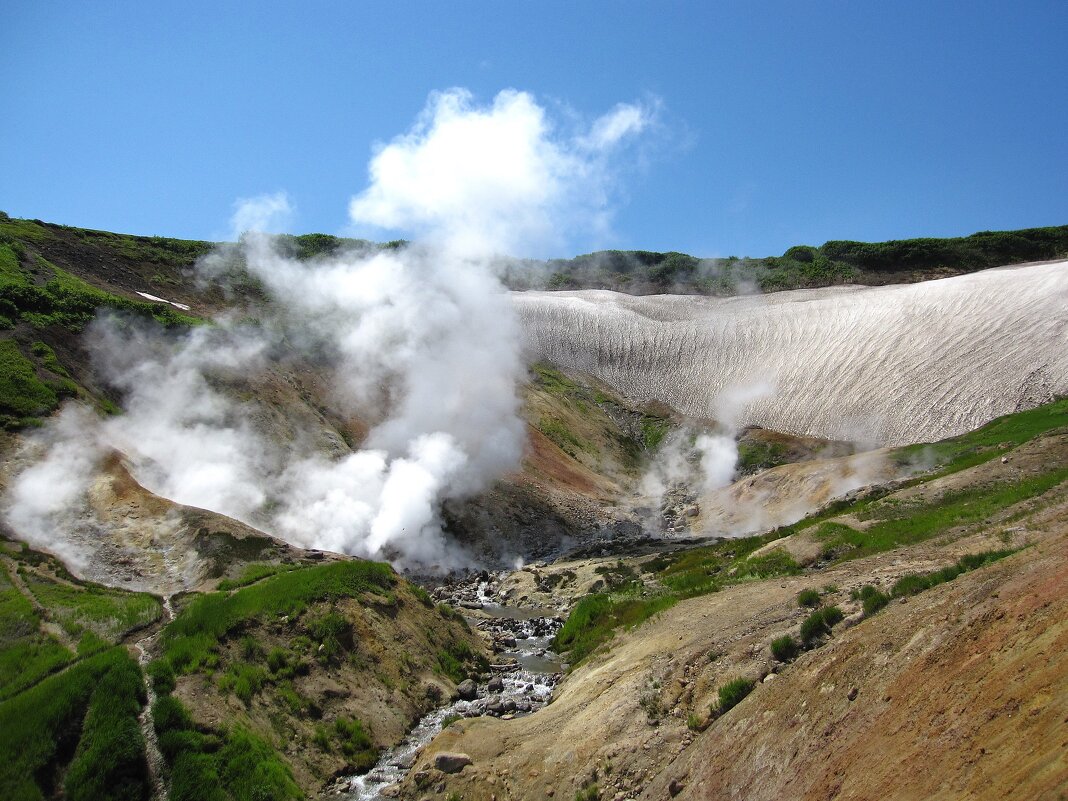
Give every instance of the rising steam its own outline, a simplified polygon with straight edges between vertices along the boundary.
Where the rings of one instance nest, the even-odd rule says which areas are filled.
[[[284,193],[242,201],[232,221],[239,244],[226,246],[201,264],[204,275],[219,276],[220,266],[239,255],[270,298],[254,324],[223,318],[175,338],[116,319],[99,319],[87,333],[97,372],[124,393],[125,414],[104,420],[86,413],[63,413],[32,444],[40,459],[16,477],[6,498],[9,521],[33,543],[61,551],[64,527],[103,455],[117,450],[125,456],[139,482],[161,496],[235,517],[300,545],[392,560],[407,565],[452,567],[464,558],[446,544],[439,516],[441,501],[477,493],[520,462],[524,435],[516,389],[523,373],[517,316],[490,264],[502,252],[559,245],[578,229],[603,231],[608,223],[609,158],[651,122],[648,108],[624,104],[572,136],[558,133],[544,108],[525,92],[502,91],[489,106],[479,106],[465,90],[434,94],[411,131],[378,148],[370,163],[370,185],[349,203],[355,229],[396,231],[416,239],[409,247],[345,252],[304,262],[288,257],[266,231],[294,211]],[[332,400],[341,414],[371,422],[359,449],[325,453],[314,430],[297,430],[284,439],[270,434],[257,399],[234,391],[287,359],[315,365],[329,376]]]

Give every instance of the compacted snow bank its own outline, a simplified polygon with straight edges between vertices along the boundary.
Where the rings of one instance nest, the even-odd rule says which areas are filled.
[[[608,291],[513,292],[531,356],[594,375],[635,401],[661,400],[689,416],[717,419],[733,426],[758,425],[782,431],[892,445],[935,440],[976,428],[993,417],[1044,402],[1068,391],[1068,261],[994,269],[963,276],[915,284],[880,287],[842,287],[729,298],[686,296],[631,296]]]

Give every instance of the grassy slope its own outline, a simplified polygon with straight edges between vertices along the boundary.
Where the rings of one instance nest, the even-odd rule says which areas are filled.
[[[171,799],[296,799],[317,788],[336,770],[365,770],[375,762],[383,737],[373,737],[374,710],[362,715],[328,705],[304,691],[316,677],[351,677],[354,682],[377,687],[406,705],[434,704],[417,675],[435,677],[446,687],[487,665],[461,618],[447,608],[436,609],[427,594],[399,578],[387,565],[357,560],[309,566],[250,566],[229,590],[183,598],[178,616],[162,633],[160,657],[148,669],[159,694],[155,722],[170,771]],[[145,798],[150,787],[137,717],[145,701],[141,671],[124,647],[112,647],[160,617],[161,605],[153,596],[114,590],[75,580],[56,559],[3,540],[0,568],[0,798],[41,800],[62,790],[69,799]],[[212,689],[209,707],[230,708],[221,727],[198,721],[171,692],[193,679]],[[295,736],[305,740],[303,747],[318,758],[324,772],[310,780],[306,764],[295,771],[280,753]],[[375,636],[410,651],[372,653],[368,647]],[[416,629],[427,642],[416,642],[408,629]]]
[[[7,799],[39,799],[54,796],[61,787],[67,799],[144,798],[149,790],[144,744],[137,718],[145,699],[140,669],[124,647],[113,647],[132,632],[159,619],[162,605],[153,596],[110,589],[73,579],[56,559],[5,540],[0,545],[4,559],[0,567],[0,797]]]
[[[1068,469],[1055,465],[1038,475],[994,485],[971,486],[924,501],[905,505],[877,495],[858,500],[840,502],[798,523],[759,536],[736,539],[659,557],[644,563],[645,580],[632,580],[584,598],[575,607],[555,640],[556,648],[567,650],[574,665],[611,640],[616,629],[633,627],[683,598],[706,594],[743,581],[801,573],[801,567],[785,552],[778,549],[751,559],[750,554],[769,542],[818,525],[817,536],[824,540],[824,561],[854,559],[927,540],[952,528],[985,521],[997,512],[1041,494],[1068,479]],[[1059,400],[1035,409],[1002,417],[973,432],[930,445],[911,446],[897,450],[895,456],[904,463],[922,456],[931,468],[910,483],[915,486],[988,461],[1047,432],[1068,427],[1068,400]],[[846,515],[876,521],[862,531],[827,519]]]
[[[335,773],[369,770],[387,738],[375,696],[387,697],[392,708],[410,707],[419,715],[442,696],[429,693],[420,676],[449,685],[487,667],[461,617],[446,608],[436,609],[427,594],[399,578],[386,564],[345,561],[280,571],[251,567],[229,590],[190,597],[161,637],[161,656],[148,667],[160,697],[153,715],[172,780],[171,798],[195,799],[236,798],[289,799],[315,791]],[[363,695],[345,688],[360,685]],[[325,696],[319,688],[325,684],[332,689]]]

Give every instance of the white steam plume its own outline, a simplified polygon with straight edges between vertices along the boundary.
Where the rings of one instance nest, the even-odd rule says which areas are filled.
[[[690,423],[670,433],[665,439],[641,482],[640,491],[646,502],[658,507],[670,489],[680,485],[698,490],[703,495],[727,486],[732,482],[738,461],[738,420],[748,405],[772,393],[775,387],[766,379],[753,377],[748,383],[727,388],[714,401],[716,427],[714,431],[699,431]]]
[[[446,543],[439,516],[441,501],[476,493],[521,460],[524,433],[516,388],[523,374],[519,331],[512,306],[488,259],[503,249],[539,246],[584,224],[605,222],[609,155],[649,122],[643,107],[622,105],[575,136],[560,136],[533,96],[510,90],[481,107],[463,89],[434,94],[412,130],[380,148],[370,163],[371,184],[349,206],[353,224],[415,232],[419,242],[406,248],[342,253],[303,262],[282,255],[264,229],[282,227],[293,206],[282,193],[240,203],[231,222],[240,243],[203,266],[218,277],[222,264],[238,253],[273,301],[253,328],[222,319],[177,338],[104,319],[89,331],[94,358],[105,379],[124,391],[126,414],[104,420],[83,414],[77,432],[51,425],[42,439],[44,461],[17,476],[7,497],[10,518],[22,532],[61,511],[41,500],[41,480],[58,481],[71,491],[56,502],[64,509],[90,484],[95,461],[114,448],[126,455],[136,478],[149,489],[174,501],[225,513],[298,544],[423,566],[455,566],[463,559]],[[373,423],[361,449],[334,458],[313,447],[314,431],[298,431],[289,439],[271,435],[261,402],[225,388],[257,377],[283,361],[302,358],[330,369],[334,402],[343,414]],[[84,457],[64,458],[71,448]]]

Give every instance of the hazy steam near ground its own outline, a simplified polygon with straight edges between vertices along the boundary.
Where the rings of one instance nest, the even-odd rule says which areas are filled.
[[[741,385],[729,387],[716,398],[714,403],[716,427],[714,431],[700,430],[688,424],[670,433],[661,445],[653,462],[642,478],[640,490],[646,502],[658,507],[667,491],[677,485],[684,485],[705,494],[729,485],[733,479],[738,459],[738,447],[737,440],[739,415],[750,403],[773,393],[774,387],[767,379],[755,377]]]
[[[576,229],[607,229],[611,155],[652,121],[650,109],[626,103],[574,134],[561,134],[531,95],[509,90],[481,107],[463,89],[434,94],[412,130],[379,148],[369,164],[370,185],[350,203],[350,218],[357,229],[398,230],[416,240],[408,249],[340,254],[303,263],[279,254],[266,230],[292,207],[283,193],[241,202],[232,221],[246,262],[274,302],[255,328],[224,319],[175,339],[116,320],[99,320],[88,333],[97,370],[125,393],[125,414],[109,419],[63,413],[34,442],[40,460],[15,478],[6,499],[9,518],[18,531],[43,546],[60,549],[65,516],[89,485],[96,462],[112,448],[126,455],[137,479],[152,491],[183,504],[208,508],[256,525],[297,544],[422,566],[455,566],[464,558],[446,544],[438,515],[441,501],[478,491],[520,462],[524,437],[516,388],[523,375],[519,329],[512,304],[489,264],[501,253],[558,245]],[[280,444],[256,429],[249,407],[218,388],[230,377],[255,374],[281,353],[295,351],[332,367],[335,399],[342,411],[377,421],[360,450],[333,460],[302,444]],[[224,258],[208,257],[202,269],[215,272]]]

